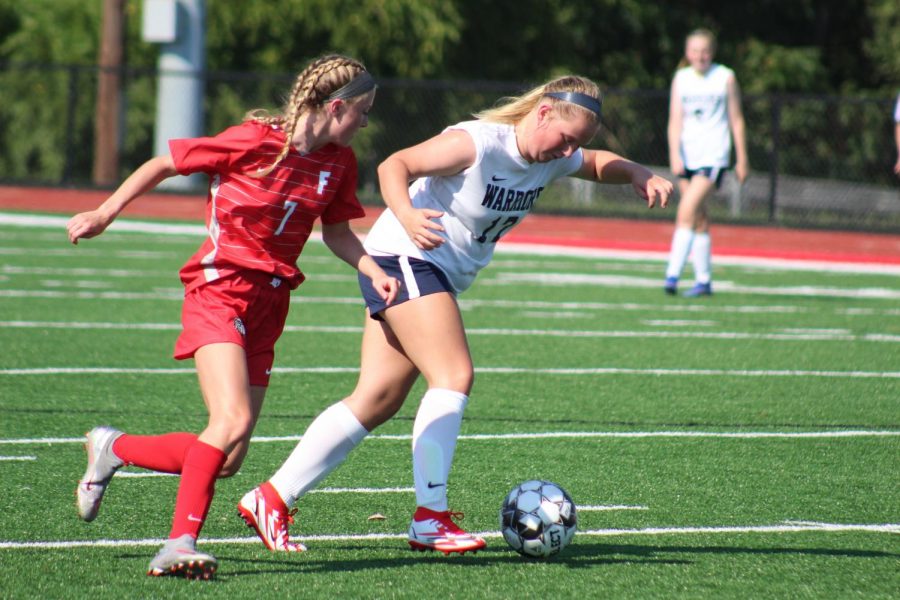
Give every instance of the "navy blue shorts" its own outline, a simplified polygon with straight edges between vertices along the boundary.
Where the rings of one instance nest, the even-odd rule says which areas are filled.
[[[691,170],[686,168],[683,173],[679,175],[680,178],[690,180],[696,175],[703,176],[715,182],[714,183],[717,190],[720,186],[724,172],[729,169],[726,167],[703,167]]]
[[[372,256],[376,263],[390,276],[396,277],[400,281],[401,285],[396,298],[390,306],[394,306],[415,298],[435,293],[446,292],[453,294],[453,289],[444,273],[432,263],[414,258],[403,256]],[[369,277],[359,273],[358,278],[361,291],[370,313],[370,317],[376,320],[384,321],[380,313],[388,306],[375,290]]]

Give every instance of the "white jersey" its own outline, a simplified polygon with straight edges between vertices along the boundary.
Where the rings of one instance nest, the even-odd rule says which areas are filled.
[[[446,230],[439,234],[446,239],[441,246],[429,251],[420,250],[409,238],[404,228],[390,209],[385,210],[373,226],[365,241],[365,248],[371,255],[392,255],[413,257],[432,262],[446,274],[456,293],[462,292],[472,284],[478,272],[490,262],[497,241],[530,212],[541,193],[551,181],[576,171],[583,165],[583,153],[580,148],[570,156],[544,163],[527,163],[518,150],[514,126],[481,121],[467,121],[449,127],[467,132],[473,138],[477,157],[472,165],[457,175],[425,177],[413,182],[409,189],[413,207],[434,209],[445,213],[435,220]]]
[[[727,95],[727,82],[733,75],[733,71],[725,66],[714,63],[706,73],[700,73],[689,66],[678,70],[675,75],[674,92],[680,97],[682,106],[682,130],[680,140],[680,152],[686,168],[692,171],[704,167],[726,167],[730,166],[731,140],[728,118]]]

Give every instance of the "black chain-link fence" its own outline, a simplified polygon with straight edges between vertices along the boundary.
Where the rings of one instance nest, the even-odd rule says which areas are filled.
[[[877,99],[829,96],[769,95],[744,97],[751,176],[741,187],[729,173],[710,207],[714,221],[864,229],[875,231],[900,231],[900,184],[891,170],[897,155],[893,135],[893,98]],[[1,65],[0,70],[0,184],[91,186],[98,70],[94,67],[46,65]],[[423,140],[505,96],[517,94],[534,84],[472,81],[379,80],[379,93],[367,127],[353,140],[361,168],[361,196],[366,203],[379,203],[376,176],[377,163],[395,150]],[[666,133],[669,90],[609,90],[605,91],[603,128],[592,146],[609,149],[644,164],[669,178]],[[294,75],[210,72],[205,74],[205,129],[210,135],[240,121],[249,108],[279,109],[294,80]],[[152,155],[157,73],[153,70],[127,70],[123,72],[119,172],[123,178]],[[627,186],[598,186],[568,178],[543,194],[537,212],[656,218],[671,218],[661,213],[646,211]]]

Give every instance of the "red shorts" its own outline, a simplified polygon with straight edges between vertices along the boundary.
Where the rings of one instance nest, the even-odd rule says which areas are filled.
[[[174,357],[179,360],[193,357],[197,349],[208,344],[230,342],[243,347],[246,354],[250,385],[267,387],[274,358],[274,346],[283,331],[289,307],[290,287],[280,279],[258,271],[242,271],[201,286],[186,293],[182,310],[182,322],[183,330],[176,342]]]

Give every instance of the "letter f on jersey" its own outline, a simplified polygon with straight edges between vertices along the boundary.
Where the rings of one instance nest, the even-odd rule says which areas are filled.
[[[327,184],[328,180],[331,175],[331,171],[320,171],[319,176],[319,180],[317,190],[317,195],[322,195],[324,189]]]

